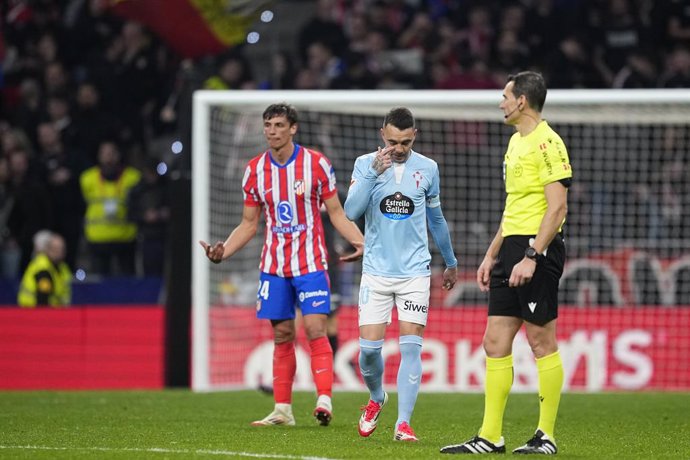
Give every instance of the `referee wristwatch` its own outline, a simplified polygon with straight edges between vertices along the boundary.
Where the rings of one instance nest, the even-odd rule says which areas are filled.
[[[539,261],[543,256],[537,252],[535,248],[534,248],[530,246],[525,249],[525,251],[524,256],[538,263]]]

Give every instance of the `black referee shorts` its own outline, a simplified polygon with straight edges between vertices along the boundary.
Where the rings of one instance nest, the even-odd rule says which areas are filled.
[[[541,326],[558,317],[558,290],[559,280],[562,274],[565,261],[565,246],[563,236],[559,234],[554,237],[546,252],[546,257],[539,259],[533,278],[528,284],[518,287],[512,288],[508,285],[513,266],[523,259],[525,250],[529,245],[534,236],[528,236],[518,235],[505,237],[499,252],[498,259],[491,272],[488,315],[493,316],[509,316],[518,317],[528,322]]]

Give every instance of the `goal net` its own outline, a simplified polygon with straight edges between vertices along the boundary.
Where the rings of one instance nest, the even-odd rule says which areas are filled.
[[[355,158],[382,145],[379,130],[386,111],[402,104],[414,113],[419,133],[413,149],[437,161],[441,176],[441,200],[459,263],[459,282],[449,293],[441,289],[442,259],[432,240],[432,291],[430,315],[423,348],[424,371],[422,391],[481,391],[484,359],[481,343],[486,317],[487,295],[479,291],[474,280],[477,268],[499,224],[505,198],[502,170],[503,155],[513,128],[505,125],[499,106],[501,90],[491,91],[322,91],[318,92],[198,91],[193,100],[193,388],[200,391],[254,387],[271,384],[272,338],[270,323],[255,319],[258,267],[264,231],[263,222],[256,237],[230,260],[216,266],[208,261],[196,241],[223,241],[241,219],[243,204],[241,184],[247,160],[265,150],[262,113],[269,104],[284,101],[297,107],[300,120],[295,142],[324,152],[333,163],[341,196],[345,196]],[[589,391],[624,389],[690,389],[690,240],[687,236],[690,228],[690,91],[563,91],[551,90],[542,115],[562,137],[568,149],[574,173],[565,232],[568,260],[561,282],[558,336],[565,367],[565,388]],[[336,264],[333,289],[343,297],[338,316],[340,347],[335,357],[336,389],[365,390],[357,370],[357,298],[360,264]],[[515,345],[515,391],[536,389],[536,367],[525,337],[519,333]],[[390,326],[384,348],[386,385],[393,389],[398,361],[396,321]],[[298,336],[296,390],[312,389],[308,346],[302,334]],[[332,245],[340,248],[343,242],[335,236]]]

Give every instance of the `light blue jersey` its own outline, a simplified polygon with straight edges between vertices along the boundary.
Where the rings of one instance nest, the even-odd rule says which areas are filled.
[[[371,165],[376,156],[374,152],[358,157],[355,163],[350,187],[344,207],[349,220],[356,220],[365,214],[365,246],[363,264],[363,273],[396,278],[407,278],[430,275],[431,256],[428,248],[427,219],[431,233],[443,256],[447,267],[451,268],[457,265],[451,244],[447,224],[440,209],[440,180],[437,162],[411,150],[409,157],[405,163],[395,163],[378,177]]]

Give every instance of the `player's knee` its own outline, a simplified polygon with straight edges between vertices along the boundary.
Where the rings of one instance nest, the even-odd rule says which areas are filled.
[[[305,325],[305,333],[309,341],[313,340],[327,335],[327,329],[325,325],[315,324],[311,324],[309,325]]]
[[[506,338],[491,334],[485,334],[483,340],[482,344],[487,357],[498,358],[510,355],[512,351],[512,341],[506,340]]]
[[[546,333],[535,333],[531,334],[527,333],[527,339],[530,347],[535,357],[540,358],[556,352],[558,349],[556,338],[550,334]]]
[[[273,327],[274,339],[274,343],[278,344],[287,342],[294,341],[295,337],[295,332],[294,327],[289,327],[283,324],[278,324]]]

